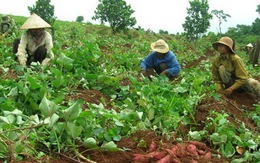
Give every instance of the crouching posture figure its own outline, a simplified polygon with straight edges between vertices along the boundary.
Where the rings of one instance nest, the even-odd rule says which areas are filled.
[[[172,51],[169,50],[169,46],[168,45],[164,40],[160,39],[155,42],[151,44],[151,48],[153,51],[146,57],[141,61],[142,74],[149,77],[152,76],[154,76],[154,69],[156,73],[160,75],[165,75],[170,79],[168,80],[172,80],[176,77],[177,77],[180,71],[180,64],[179,64],[175,55]]]
[[[14,19],[7,15],[3,15],[1,21],[0,33],[5,34],[11,34],[13,33],[16,26],[15,27],[15,23]]]
[[[26,29],[25,34],[24,32],[21,38],[22,39],[17,39],[14,41],[13,48],[13,52],[16,54],[18,62],[23,65],[29,65],[33,62],[38,62],[44,65],[48,64],[50,60],[54,59],[54,55],[51,49],[52,49],[53,46],[52,37],[45,29],[51,27],[50,25],[37,15],[36,14],[32,14],[20,28],[21,29]]]
[[[217,91],[226,95],[226,96],[230,96],[233,91],[236,90],[246,91],[251,93],[255,93],[259,98],[260,96],[260,85],[259,81],[254,79],[250,77],[249,73],[246,70],[243,63],[242,59],[237,55],[236,55],[234,50],[235,46],[234,40],[228,37],[222,37],[219,41],[215,42],[212,44],[214,49],[218,51],[220,54],[214,60],[212,66],[212,71],[213,79],[216,84],[217,88]]]

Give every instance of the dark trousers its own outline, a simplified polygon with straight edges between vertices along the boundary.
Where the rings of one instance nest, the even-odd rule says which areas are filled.
[[[161,63],[159,66],[155,66],[151,68],[148,68],[147,71],[148,75],[154,75],[153,71],[154,69],[156,73],[159,74],[168,68],[168,67],[165,63]],[[169,79],[170,80],[172,81],[173,80],[177,77],[173,76],[169,75],[171,74],[166,74],[166,75]]]
[[[33,55],[31,55],[28,53],[28,49],[26,49],[28,56],[26,64],[29,65],[32,63],[30,62],[38,62],[42,63],[42,62],[46,57],[47,53],[47,49],[43,46],[39,46],[35,51]],[[15,39],[13,43],[13,53],[16,54],[18,50],[18,47],[20,43],[20,39]],[[16,59],[17,61],[17,56]]]

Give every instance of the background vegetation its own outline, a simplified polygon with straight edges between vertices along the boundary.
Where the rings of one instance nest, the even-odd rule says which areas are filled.
[[[238,132],[227,120],[225,114],[212,113],[207,127],[199,131],[195,128],[194,113],[196,108],[202,99],[213,96],[219,99],[213,84],[210,71],[210,59],[216,54],[213,50],[211,44],[222,36],[227,35],[237,40],[237,52],[246,63],[246,67],[253,77],[259,77],[259,67],[253,68],[243,48],[250,42],[254,43],[259,37],[259,18],[251,26],[239,25],[234,28],[230,28],[225,34],[206,33],[202,29],[200,37],[196,37],[196,42],[190,42],[189,32],[175,35],[163,31],[159,34],[141,29],[132,29],[124,30],[131,24],[127,23],[122,26],[110,27],[104,25],[94,25],[80,21],[74,22],[68,22],[56,20],[52,27],[55,31],[54,46],[55,59],[50,66],[41,66],[37,64],[27,68],[22,67],[16,62],[12,53],[12,43],[14,39],[21,36],[22,31],[18,30],[8,37],[0,38],[0,67],[1,71],[0,86],[0,157],[5,161],[12,160],[21,160],[28,155],[38,158],[57,152],[75,153],[79,157],[79,149],[83,144],[86,148],[94,150],[108,150],[112,151],[119,150],[115,143],[123,137],[127,137],[139,130],[152,130],[161,135],[165,135],[169,138],[176,130],[180,124],[190,125],[190,136],[178,135],[180,139],[190,139],[194,140],[209,139],[225,157],[232,158],[235,150],[234,145],[241,145],[247,149],[246,154],[238,159],[233,157],[234,161],[260,161],[260,155],[259,146],[260,142],[259,133],[248,130],[242,123]],[[167,78],[163,76],[156,78],[151,82],[139,74],[140,69],[139,65],[142,58],[150,52],[150,43],[160,38],[166,40],[176,55],[183,69],[178,79],[170,83]],[[82,100],[74,100],[67,97],[77,94],[78,89],[89,90],[98,90],[110,98],[111,109],[107,109],[108,104],[103,98],[101,104],[92,104]],[[260,128],[259,105],[255,105],[256,109],[249,114]],[[193,67],[188,67],[191,62],[208,54],[207,58]],[[18,27],[22,25],[27,18],[13,15]],[[122,84],[125,80],[132,84]],[[114,29],[125,29],[118,31]]]

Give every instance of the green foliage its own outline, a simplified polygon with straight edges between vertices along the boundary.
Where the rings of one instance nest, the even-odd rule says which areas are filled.
[[[76,22],[80,22],[80,23],[84,21],[84,17],[83,16],[79,16],[76,18]]]
[[[252,32],[256,35],[260,35],[260,19],[258,18],[256,18],[252,25]]]
[[[130,5],[127,5],[125,1],[123,0],[99,0],[100,4],[97,7],[95,11],[95,17],[94,15],[92,19],[95,20],[100,20],[102,24],[106,22],[108,22],[113,32],[117,32],[121,30],[125,30],[130,27],[133,27],[136,23],[136,19],[133,17],[130,16],[134,13],[134,10],[132,10]]]
[[[257,11],[259,15],[260,13],[260,4],[258,5],[257,6],[256,13]]]
[[[160,30],[159,29],[159,34],[169,34],[168,31]]]
[[[225,22],[227,21],[227,17],[232,17],[228,14],[226,14],[222,11],[224,10],[212,10],[211,13],[217,17],[219,22],[219,31],[220,35],[222,32],[221,31],[221,27],[222,21],[226,21]]]
[[[29,10],[31,14],[34,13],[35,13],[41,17],[41,18],[50,24],[53,25],[55,21],[56,17],[54,15],[54,5],[52,5],[50,4],[50,0],[37,0],[35,5],[31,6],[33,7],[28,6],[28,10]]]
[[[187,12],[188,16],[186,16],[185,21],[185,22],[183,25],[184,30],[186,33],[187,38],[191,41],[195,41],[199,38],[200,38],[202,34],[206,33],[210,25],[210,19],[212,19],[212,15],[208,13],[209,8],[208,1],[206,0],[196,0],[192,1],[189,1],[190,5],[190,8],[187,9]]]

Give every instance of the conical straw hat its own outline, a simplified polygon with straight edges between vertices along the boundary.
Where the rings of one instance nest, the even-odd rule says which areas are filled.
[[[21,29],[29,29],[44,28],[48,28],[52,26],[49,24],[40,17],[37,14],[33,13],[20,28]]]

